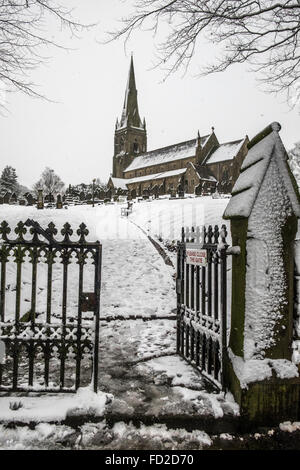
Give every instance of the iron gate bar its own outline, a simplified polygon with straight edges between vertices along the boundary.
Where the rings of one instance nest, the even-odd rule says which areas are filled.
[[[81,385],[80,367],[82,358],[86,356],[92,360],[92,368],[93,388],[97,392],[98,378],[99,314],[102,248],[100,242],[87,242],[85,238],[88,233],[86,226],[82,223],[76,233],[79,237],[79,241],[73,241],[69,238],[73,233],[70,224],[66,223],[61,231],[63,241],[54,240],[54,236],[58,233],[52,221],[46,230],[42,229],[37,222],[28,219],[25,223],[19,222],[14,230],[18,237],[9,240],[8,234],[12,231],[5,220],[0,225],[0,236],[2,240],[0,247],[1,274],[0,313],[0,337],[6,344],[7,355],[12,358],[12,377],[9,385],[3,383],[4,377],[4,366],[0,364],[0,391],[35,391],[34,379],[35,363],[38,354],[42,353],[44,361],[44,386],[39,386],[37,391],[54,391],[73,392]],[[93,318],[94,328],[89,324],[82,325],[82,311],[81,298],[82,294],[84,265],[89,254],[92,258],[94,267],[94,287]],[[73,322],[67,322],[67,302],[68,267],[73,252],[79,266],[78,295],[78,306],[77,317],[73,317]],[[63,268],[63,298],[60,322],[52,322],[52,296],[53,265],[59,255]],[[12,254],[16,265],[16,292],[14,320],[5,321],[5,306],[6,266]],[[39,260],[42,255],[46,258],[47,270],[46,288],[47,292],[45,310],[46,324],[36,320],[37,270]],[[29,317],[25,319],[20,319],[22,271],[22,265],[28,252],[32,266],[31,283],[31,295]],[[71,351],[75,356],[76,375],[73,388],[65,386],[66,373],[65,362]],[[60,360],[59,385],[49,387],[50,361],[55,355],[55,347]],[[28,387],[18,383],[20,368],[19,360],[21,354],[28,354]],[[28,233],[25,225],[30,226],[31,239],[23,237]],[[47,240],[39,239],[39,234]]]
[[[94,288],[96,296],[95,315],[95,338],[94,345],[95,343],[94,350],[94,369],[93,373],[94,381],[94,392],[97,392],[98,382],[98,377],[99,343],[99,339],[100,317],[100,297],[101,281],[101,277],[102,269],[101,271],[102,251],[102,246],[100,243],[97,254],[97,258],[95,261],[96,265],[95,276],[95,284]]]

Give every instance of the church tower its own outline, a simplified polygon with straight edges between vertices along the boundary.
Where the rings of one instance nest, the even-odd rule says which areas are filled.
[[[123,178],[123,172],[138,154],[146,152],[147,148],[147,136],[145,118],[142,122],[139,115],[136,84],[133,61],[133,57],[131,57],[130,67],[123,108],[120,123],[117,118],[115,130],[114,145],[113,170],[112,177]]]

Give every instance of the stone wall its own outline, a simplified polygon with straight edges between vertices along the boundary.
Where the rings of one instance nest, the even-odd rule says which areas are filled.
[[[145,129],[141,129],[129,127],[118,129],[115,131],[114,144],[113,171],[113,177],[124,178],[123,172],[129,165],[137,155],[147,150],[147,134]]]

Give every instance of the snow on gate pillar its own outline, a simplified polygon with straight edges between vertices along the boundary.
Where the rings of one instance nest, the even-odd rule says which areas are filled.
[[[287,163],[287,154],[279,136],[280,124],[273,123],[256,136],[248,145],[249,151],[242,165],[240,175],[232,191],[232,197],[224,213],[224,219],[231,219],[232,244],[241,246],[240,256],[233,256],[232,275],[232,307],[231,330],[225,375],[228,386],[241,406],[241,414],[248,420],[265,424],[276,423],[278,419],[299,418],[300,382],[298,368],[292,361],[293,303],[294,240],[297,232],[297,220],[300,216],[300,200],[297,185]]]

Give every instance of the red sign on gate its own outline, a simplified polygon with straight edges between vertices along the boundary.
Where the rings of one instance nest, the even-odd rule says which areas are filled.
[[[193,243],[189,243],[191,244],[186,244],[186,264],[194,265],[199,266],[207,266],[207,250],[201,248],[201,246]]]

